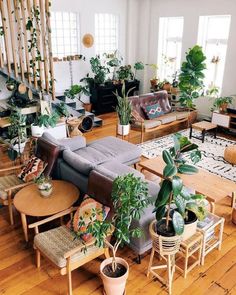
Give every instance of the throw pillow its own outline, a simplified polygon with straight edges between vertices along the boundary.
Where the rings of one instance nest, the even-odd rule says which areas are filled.
[[[22,181],[27,182],[33,181],[36,178],[40,176],[43,172],[47,165],[47,163],[46,163],[40,159],[34,156],[28,162],[22,169],[18,176]]]
[[[153,119],[158,117],[164,114],[164,113],[160,105],[160,104],[156,103],[158,104],[150,105],[143,106],[143,109],[148,119]]]
[[[72,220],[68,224],[71,230],[81,237],[84,242],[89,242],[92,238],[92,234],[87,232],[88,227],[90,223],[96,220],[102,221],[105,220],[110,210],[110,208],[103,205],[87,195],[86,194],[81,204],[78,208],[74,215]]]

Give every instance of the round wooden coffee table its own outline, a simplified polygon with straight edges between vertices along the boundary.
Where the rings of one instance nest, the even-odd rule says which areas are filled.
[[[46,198],[42,197],[39,192],[36,184],[32,184],[25,187],[18,192],[15,196],[13,201],[15,208],[19,211],[21,215],[22,225],[26,242],[28,242],[28,238],[27,221],[26,216],[28,215],[30,216],[41,217],[53,215],[69,208],[78,200],[79,196],[79,192],[78,188],[74,185],[68,182],[59,180],[52,180],[53,187],[53,191],[50,197]]]

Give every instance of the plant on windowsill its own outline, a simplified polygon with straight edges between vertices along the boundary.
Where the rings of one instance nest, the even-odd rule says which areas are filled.
[[[136,80],[137,72],[143,70],[144,70],[144,64],[141,62],[139,61],[135,63],[134,66],[134,80]]]
[[[213,107],[218,110],[219,110],[220,113],[226,113],[227,111],[228,105],[232,103],[233,99],[234,98],[230,96],[227,96],[223,97],[217,97],[214,102]]]
[[[92,234],[96,241],[96,245],[100,247],[108,246],[112,252],[112,257],[104,260],[100,266],[100,271],[104,286],[105,295],[123,295],[125,291],[126,280],[127,280],[129,269],[129,265],[124,259],[117,257],[117,251],[119,247],[130,242],[130,237],[141,237],[142,233],[141,228],[131,228],[132,220],[139,220],[145,208],[150,204],[147,183],[140,178],[136,177],[132,174],[128,174],[124,176],[118,176],[113,182],[112,193],[111,198],[112,198],[114,214],[111,220],[100,221],[93,218],[87,230]],[[115,241],[114,244],[107,240],[108,235],[112,232]],[[93,215],[96,216],[96,211]]]
[[[189,49],[189,50],[186,54],[186,61],[182,62],[181,70],[179,76],[179,91],[180,89],[179,101],[181,104],[181,106],[186,108],[190,111],[189,120],[192,124],[196,119],[197,115],[197,111],[195,110],[195,106],[194,102],[203,92],[203,88],[204,86],[203,81],[205,76],[203,71],[207,68],[205,63],[206,57],[202,51],[202,47],[195,45],[194,47]]]
[[[174,146],[168,150],[163,150],[162,157],[166,165],[163,171],[164,180],[161,182],[161,186],[155,203],[156,225],[156,233],[159,235],[169,237],[177,235],[183,235],[183,239],[186,239],[195,233],[197,225],[197,219],[201,220],[205,218],[206,212],[204,199],[203,195],[190,193],[188,189],[183,185],[183,181],[181,178],[181,174],[193,175],[197,173],[198,169],[194,166],[186,163],[186,156],[195,165],[201,158],[201,153],[198,149],[197,145],[190,142],[188,138],[178,133],[174,135]]]
[[[136,87],[131,88],[126,94],[125,85],[125,83],[123,83],[121,91],[122,96],[119,95],[117,90],[115,94],[117,98],[117,102],[116,111],[118,115],[119,122],[118,123],[117,131],[119,135],[125,136],[129,134],[130,130],[130,125],[131,115],[132,109],[130,101],[128,97],[129,93]]]

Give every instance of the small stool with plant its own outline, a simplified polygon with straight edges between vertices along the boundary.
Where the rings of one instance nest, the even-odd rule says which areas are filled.
[[[197,228],[197,219],[201,220],[205,217],[206,213],[204,200],[204,196],[197,194],[191,194],[188,188],[184,187],[180,174],[194,174],[198,172],[198,169],[194,166],[186,163],[186,158],[195,164],[201,159],[201,155],[197,145],[190,142],[188,138],[183,136],[180,134],[174,134],[174,146],[168,150],[164,150],[162,154],[163,159],[166,165],[163,171],[164,180],[161,182],[161,186],[155,204],[156,220],[151,223],[150,228],[150,233],[153,240],[153,246],[148,271],[148,276],[150,272],[163,282],[163,280],[154,270],[163,268],[167,268],[168,272],[168,276],[167,285],[169,290],[169,294],[171,294],[171,286],[175,269],[175,255],[178,251],[182,240],[186,240],[196,232]],[[167,261],[167,264],[159,266],[152,266],[155,251],[156,252]],[[187,157],[183,155],[187,153]]]

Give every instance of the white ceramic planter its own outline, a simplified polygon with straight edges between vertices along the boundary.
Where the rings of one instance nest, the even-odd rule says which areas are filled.
[[[46,183],[38,185],[38,188],[41,195],[42,196],[45,198],[49,197],[52,193],[53,188],[51,184],[49,183]]]
[[[31,127],[31,133],[33,137],[41,137],[44,131],[44,127],[42,127],[35,125],[32,124]]]
[[[184,225],[184,231],[182,235],[183,242],[184,241],[186,240],[196,233],[197,229],[197,224],[198,220],[195,221],[195,222],[187,224]]]
[[[125,266],[127,270],[125,274],[123,276],[116,278],[112,278],[107,276],[103,273],[103,269],[106,265],[111,263],[112,261],[112,257],[107,259],[106,259],[101,263],[100,268],[100,272],[104,287],[105,294],[108,295],[122,295],[125,293],[125,289],[126,283],[129,273],[129,266],[127,262],[124,259],[120,258],[116,258],[117,263],[119,263]]]
[[[20,142],[20,147],[17,142],[14,146],[13,145],[14,150],[21,154],[22,153],[23,153],[26,143],[26,141],[21,143]]]
[[[130,124],[126,125],[124,125],[118,124],[118,133],[119,135],[123,135],[124,136],[129,134],[130,130]]]

